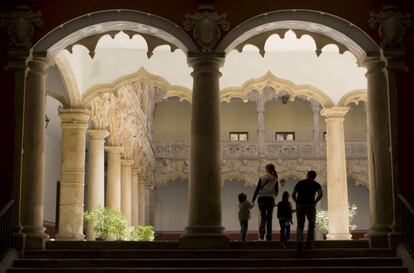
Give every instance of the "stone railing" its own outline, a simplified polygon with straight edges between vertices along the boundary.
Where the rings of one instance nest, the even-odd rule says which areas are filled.
[[[221,145],[223,158],[305,158],[326,158],[326,144],[322,143],[318,146],[316,146],[311,142],[282,141],[266,142],[264,145],[262,153],[257,142],[238,142],[224,141]],[[181,159],[185,159],[189,158],[189,142],[153,142],[154,149],[156,158]],[[347,158],[367,158],[367,142],[346,142],[346,154]]]

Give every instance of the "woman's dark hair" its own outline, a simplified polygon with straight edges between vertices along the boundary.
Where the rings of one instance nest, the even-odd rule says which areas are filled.
[[[244,202],[247,198],[247,195],[243,192],[238,194],[238,199],[239,203],[240,203]]]
[[[273,175],[277,177],[278,176],[274,165],[270,163],[266,165],[265,168],[266,172],[268,172],[268,173]]]
[[[282,201],[288,201],[290,195],[289,192],[285,191],[284,190],[282,197]]]

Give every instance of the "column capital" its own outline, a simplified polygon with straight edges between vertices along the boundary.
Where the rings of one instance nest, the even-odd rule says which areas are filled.
[[[382,51],[385,58],[386,58],[387,68],[389,71],[396,72],[408,72],[409,68],[407,64],[407,52],[406,48],[384,48]]]
[[[195,53],[192,52],[188,53],[188,64],[192,67],[194,68],[194,72],[215,72],[224,64],[225,58],[225,54],[223,53]],[[202,71],[197,71],[200,70]]]
[[[86,129],[88,125],[87,123],[88,123],[90,116],[90,111],[86,109],[72,108],[60,108],[59,111],[59,116],[61,119],[61,124],[62,128],[75,128]]]
[[[109,134],[107,130],[100,130],[92,129],[88,129],[87,131],[87,135],[88,135],[90,139],[99,140],[104,140]]]
[[[132,167],[134,163],[134,160],[128,159],[121,159],[121,166],[124,167]]]
[[[376,75],[383,72],[385,67],[386,67],[386,62],[383,57],[379,56],[367,56],[360,60],[360,65],[361,65],[366,68],[367,68],[366,77],[368,78]]]
[[[30,50],[28,49],[22,49],[10,48],[8,51],[8,62],[6,67],[4,68],[7,70],[13,71],[26,70],[28,66],[27,65],[30,55]]]
[[[121,154],[123,150],[123,147],[121,146],[105,146],[104,150],[110,154]]]
[[[342,118],[345,116],[349,109],[349,107],[329,107],[331,108],[326,108],[322,109],[321,114],[323,116],[327,118],[327,119]]]
[[[321,111],[322,107],[317,101],[313,100],[310,101],[311,108],[313,113],[317,112],[318,114]]]
[[[46,57],[32,57],[28,62],[28,67],[30,68],[30,72],[39,76],[46,77],[46,71],[48,67],[49,67],[51,63],[49,59]]]
[[[139,175],[139,171],[138,168],[132,168],[131,171],[132,176],[138,176]]]

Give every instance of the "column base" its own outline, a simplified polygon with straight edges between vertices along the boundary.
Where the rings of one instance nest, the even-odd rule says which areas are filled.
[[[401,232],[397,231],[394,231],[388,234],[388,244],[391,249],[395,250],[400,243],[401,241]]]
[[[26,236],[24,233],[20,232],[15,232],[13,235],[14,239],[13,237],[14,243],[14,247],[20,256],[23,252],[25,248]]]
[[[24,241],[25,248],[30,249],[44,249],[45,245],[45,241],[50,237],[45,233],[44,232],[45,228],[42,226],[24,226],[22,232],[25,236],[25,243]]]
[[[187,232],[179,239],[179,248],[191,248],[195,249],[218,248],[230,248],[230,239],[223,232],[224,228],[221,226],[189,226],[186,228]]]
[[[329,240],[350,240],[352,239],[352,235],[348,233],[330,233],[326,235],[328,241]]]
[[[382,232],[371,230],[373,231],[370,231],[366,234],[363,236],[369,240],[369,247],[372,248],[389,248],[388,233],[389,232]]]
[[[81,241],[85,239],[85,235],[83,234],[69,234],[59,233],[55,236],[56,240],[63,241]]]

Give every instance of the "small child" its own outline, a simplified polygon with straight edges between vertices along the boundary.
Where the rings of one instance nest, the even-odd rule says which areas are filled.
[[[247,195],[243,192],[238,194],[239,207],[239,211],[238,215],[240,223],[241,229],[241,235],[242,241],[245,241],[246,239],[247,234],[248,230],[248,221],[250,218],[250,210],[254,207],[251,202],[247,200]]]
[[[280,235],[281,247],[285,249],[287,248],[287,243],[290,238],[290,225],[293,224],[292,219],[292,214],[295,210],[292,209],[292,205],[289,201],[289,193],[286,191],[284,191],[282,197],[282,201],[280,201],[277,205],[277,218],[279,219],[280,229]]]

